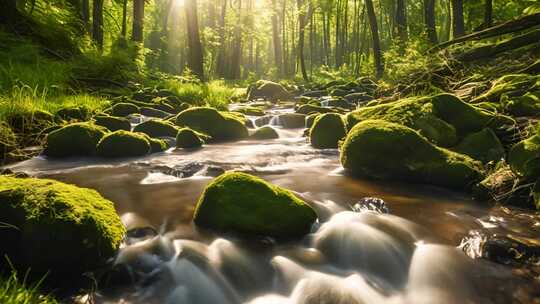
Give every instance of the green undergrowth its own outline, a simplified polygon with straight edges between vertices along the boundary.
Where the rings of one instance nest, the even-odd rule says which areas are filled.
[[[197,82],[191,82],[187,83],[174,78],[170,78],[162,81],[160,85],[176,94],[181,100],[190,104],[198,106],[208,106],[213,107],[219,110],[226,110],[229,103],[233,99],[238,98],[246,92],[242,89],[236,88],[220,80],[215,80],[204,84]]]
[[[41,294],[39,290],[40,283],[36,284],[30,285],[25,282],[25,279],[20,279],[14,271],[10,276],[0,276],[0,303],[5,304],[34,304],[38,303],[43,304],[57,304],[58,302],[51,296]]]

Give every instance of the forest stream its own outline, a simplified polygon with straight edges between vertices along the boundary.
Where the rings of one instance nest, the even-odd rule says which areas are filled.
[[[115,262],[115,269],[108,284],[92,296],[97,303],[248,303],[252,304],[319,303],[339,304],[354,303],[531,303],[538,298],[539,286],[533,277],[538,274],[538,261],[515,267],[503,255],[494,257],[501,263],[494,263],[482,258],[488,241],[494,246],[509,239],[540,240],[540,224],[537,215],[516,209],[472,201],[467,195],[435,187],[358,179],[347,176],[341,166],[337,149],[313,149],[302,135],[303,129],[281,129],[279,120],[274,118],[269,121],[278,131],[279,139],[265,140],[248,140],[210,145],[198,150],[173,149],[143,158],[108,161],[90,158],[53,160],[41,156],[8,166],[12,170],[94,189],[113,202],[128,232]],[[193,225],[192,216],[197,200],[204,188],[213,178],[227,170],[236,170],[259,176],[272,183],[292,190],[315,209],[319,217],[310,234],[297,242],[278,243],[269,237],[248,243],[231,235],[202,231]],[[271,108],[266,115],[294,111],[287,108]]]

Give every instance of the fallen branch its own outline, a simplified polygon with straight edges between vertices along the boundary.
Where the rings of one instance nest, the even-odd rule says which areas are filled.
[[[438,51],[452,45],[463,42],[467,41],[476,40],[480,40],[503,35],[506,34],[524,30],[535,26],[540,25],[540,13],[536,13],[522,17],[518,19],[509,21],[486,29],[476,32],[448,41],[439,44],[428,50],[428,54],[437,51]]]

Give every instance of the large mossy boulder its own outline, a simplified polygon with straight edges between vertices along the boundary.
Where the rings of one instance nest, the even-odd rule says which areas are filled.
[[[358,123],[365,120],[372,119],[378,119],[400,124],[411,128],[418,131],[424,136],[437,145],[445,147],[451,147],[458,143],[459,139],[468,134],[480,131],[487,127],[497,127],[502,124],[506,123],[510,123],[509,119],[503,116],[498,116],[479,108],[477,108],[464,102],[454,95],[446,94],[441,94],[435,96],[418,98],[418,97],[408,98],[393,102],[372,106],[364,107],[352,112],[347,115],[347,126],[350,129]]]
[[[143,156],[151,152],[151,146],[149,140],[145,134],[138,133],[121,130],[108,134],[100,140],[97,146],[97,155],[101,157],[113,158],[126,157],[134,157]]]
[[[89,123],[75,123],[63,127],[48,134],[46,141],[45,155],[52,157],[90,156],[94,155],[96,152],[96,148],[98,143],[107,132],[106,128]]]
[[[166,151],[169,147],[168,143],[165,141],[164,140],[155,138],[147,137],[148,142],[149,141],[151,149],[151,153],[157,153]]]
[[[469,157],[435,146],[413,129],[405,126],[381,120],[369,120],[357,124],[348,134],[341,148],[341,162],[344,168],[355,175],[379,179],[385,179],[432,184],[451,188],[466,189],[481,177],[481,165]]]
[[[316,118],[322,114],[319,113],[314,113],[305,117],[305,127],[309,129],[313,126],[314,123]]]
[[[47,280],[62,281],[70,283],[70,279],[81,279],[84,272],[96,270],[104,265],[106,261],[114,255],[122,240],[125,232],[123,225],[115,211],[113,203],[105,199],[95,191],[45,179],[27,178],[23,179],[7,176],[0,176],[0,222],[2,226],[0,233],[1,244],[0,249],[0,268],[10,270],[5,255],[22,275],[28,270],[33,277],[41,278],[47,274]]]
[[[523,177],[529,180],[535,180],[540,177],[540,135],[536,134],[520,142],[513,146],[508,155],[508,159],[507,161],[511,168],[518,176]]]
[[[93,118],[95,124],[106,128],[110,131],[114,132],[115,131],[121,130],[130,131],[131,129],[131,125],[129,120],[125,118],[102,115],[98,115]]]
[[[285,113],[277,116],[277,123],[284,128],[288,129],[303,128],[305,127],[305,123],[306,115],[297,113]]]
[[[347,134],[345,124],[340,114],[329,113],[320,115],[316,118],[312,127],[311,128],[309,133],[311,145],[316,148],[323,149],[333,149],[338,148],[339,141],[343,139]]]
[[[279,135],[275,129],[269,126],[262,126],[264,127],[257,128],[251,136],[251,138],[258,140],[276,139],[279,138]]]
[[[199,226],[216,230],[222,232],[232,232],[249,236],[266,236],[284,239],[300,237],[310,232],[311,227],[318,216],[310,206],[286,189],[270,184],[260,178],[243,173],[235,172],[229,172],[218,177],[207,186],[199,200],[194,215],[194,222]]]
[[[536,116],[540,115],[540,90],[533,92],[528,92],[522,96],[518,96],[509,98],[508,96],[504,95],[501,101],[506,111],[513,116]]]
[[[196,131],[208,134],[212,139],[217,141],[242,139],[248,137],[248,131],[245,125],[245,120],[238,114],[230,112],[220,112],[213,108],[205,107],[194,107],[183,111],[176,116],[176,125],[180,127],[188,127]]]
[[[179,148],[188,149],[192,149],[201,147],[204,143],[205,142],[203,137],[197,132],[189,128],[181,128],[178,132],[176,139],[176,147]]]
[[[278,83],[273,82],[271,81],[261,80],[250,86],[248,90],[248,94],[247,99],[250,100],[254,100],[260,98],[264,98],[272,101],[292,99],[292,94],[287,91],[284,86]]]
[[[470,156],[471,157],[484,163],[501,160],[505,155],[505,151],[499,139],[491,129],[486,128],[478,132],[467,135],[456,147],[452,148],[453,151]]]
[[[131,103],[118,103],[114,105],[113,105],[111,109],[111,113],[113,116],[124,117],[133,114],[138,114],[140,111],[139,107]]]
[[[170,137],[175,138],[178,132],[178,128],[173,124],[166,121],[160,120],[150,120],[137,125],[133,130],[134,132],[138,132],[146,134],[152,137]]]

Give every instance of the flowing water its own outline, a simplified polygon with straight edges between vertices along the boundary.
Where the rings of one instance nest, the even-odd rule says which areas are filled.
[[[456,193],[434,187],[355,179],[347,176],[340,167],[338,150],[317,150],[310,147],[300,129],[279,129],[279,120],[268,118],[277,127],[280,139],[260,141],[247,140],[238,142],[208,145],[198,151],[172,150],[144,158],[114,161],[95,159],[50,160],[40,157],[13,165],[10,169],[95,189],[113,202],[129,232],[115,263],[115,267],[106,285],[94,295],[97,303],[190,303],[195,304],[218,303],[280,304],[419,303],[540,303],[539,262],[536,256],[521,264],[504,265],[482,259],[481,247],[487,235],[510,236],[538,244],[540,233],[540,222],[537,214],[471,201],[466,194]],[[270,239],[243,241],[233,236],[198,230],[191,222],[194,207],[205,185],[225,170],[238,170],[260,176],[269,181],[294,191],[317,210],[320,219],[310,234],[298,242],[279,244]]]

